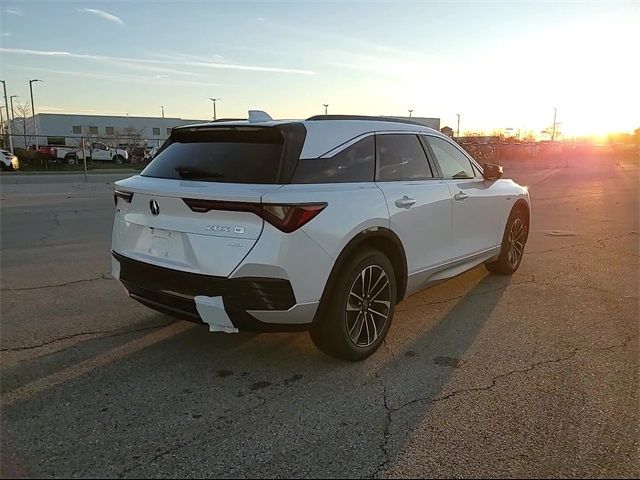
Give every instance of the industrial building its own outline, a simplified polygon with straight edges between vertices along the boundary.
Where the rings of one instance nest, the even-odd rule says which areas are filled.
[[[132,142],[154,146],[160,145],[168,136],[173,127],[196,123],[201,123],[211,120],[150,117],[93,115],[41,113],[35,115],[39,145],[62,145],[77,146],[82,138],[102,141],[108,144],[127,144]],[[12,130],[14,149],[36,144],[34,121],[30,116],[24,121],[16,118],[12,123]]]
[[[179,126],[210,121],[211,120],[151,117],[66,114],[54,113],[40,113],[35,115],[37,127],[37,143],[36,139],[36,127],[31,117],[24,119],[15,119],[12,123],[13,148],[23,148],[36,144],[40,146],[53,145],[78,146],[82,138],[88,141],[100,141],[112,146],[136,144],[152,147],[161,145],[169,135],[172,128]],[[432,128],[439,130],[440,126],[440,118],[414,117],[395,117],[411,120]]]

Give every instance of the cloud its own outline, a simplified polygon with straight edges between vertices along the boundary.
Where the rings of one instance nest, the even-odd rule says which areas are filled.
[[[45,112],[62,112],[66,110],[63,108],[53,106],[45,105],[38,105],[38,110]]]
[[[224,62],[220,62],[204,60],[185,60],[178,58],[170,60],[164,60],[146,59],[87,54],[80,54],[63,51],[51,51],[15,48],[0,48],[0,52],[10,54],[41,56],[80,59],[107,62],[123,62],[134,68],[141,68],[139,64],[183,66],[208,68],[279,73],[306,75],[315,75],[314,71],[298,69],[252,65],[232,64]]]
[[[203,82],[165,78],[158,78],[146,76],[125,74],[121,74],[110,72],[88,72],[72,70],[65,70],[53,69],[42,67],[29,67],[18,65],[7,65],[5,66],[23,70],[35,71],[58,74],[62,75],[89,78],[100,80],[148,85],[152,84],[168,86],[204,86],[208,87],[215,86],[224,86],[223,84],[207,82]]]
[[[17,16],[23,16],[23,15],[19,10],[15,9],[6,9],[5,12],[9,14],[11,14]]]
[[[124,25],[124,21],[120,18],[114,15],[104,11],[103,10],[87,8],[78,9],[79,12],[87,13],[99,16],[100,17],[111,22],[116,23],[120,25]]]
[[[3,37],[7,37],[12,36],[12,33],[10,32],[4,32],[0,35]]]

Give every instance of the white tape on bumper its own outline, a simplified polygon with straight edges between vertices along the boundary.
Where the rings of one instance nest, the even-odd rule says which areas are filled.
[[[224,308],[223,298],[221,297],[195,296],[194,299],[198,313],[204,322],[209,325],[209,331],[214,332],[218,331],[228,333],[238,333],[238,329],[234,327]]]
[[[112,256],[111,258],[112,268],[112,275],[114,279],[119,280],[120,276],[121,267],[119,262]]]

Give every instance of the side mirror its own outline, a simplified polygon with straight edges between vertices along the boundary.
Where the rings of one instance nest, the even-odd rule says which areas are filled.
[[[483,179],[491,181],[497,180],[501,178],[503,174],[503,169],[500,165],[484,163],[483,166]]]

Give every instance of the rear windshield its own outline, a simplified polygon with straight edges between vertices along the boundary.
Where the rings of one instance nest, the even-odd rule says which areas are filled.
[[[260,184],[277,183],[281,175],[284,139],[282,132],[274,128],[235,127],[229,128],[174,130],[169,139],[158,152],[151,163],[140,174],[148,177],[216,182]]]

